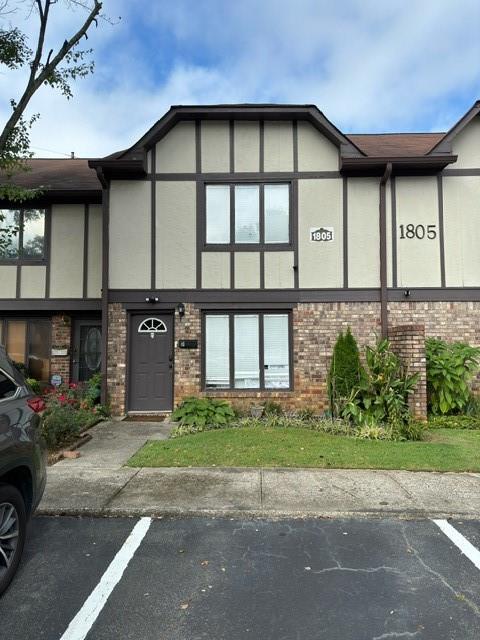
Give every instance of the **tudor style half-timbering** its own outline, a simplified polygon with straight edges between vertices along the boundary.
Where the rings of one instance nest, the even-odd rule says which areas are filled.
[[[390,332],[395,345],[408,333],[397,325],[410,325],[411,332],[479,342],[480,258],[477,249],[480,239],[480,102],[446,134],[343,135],[315,106],[235,105],[173,108],[129,149],[97,160],[32,160],[32,171],[21,178],[28,186],[43,186],[42,194],[27,209],[7,214],[19,222],[20,232],[0,264],[0,290],[4,341],[12,355],[33,367],[41,359],[43,379],[59,372],[64,378],[84,379],[103,362],[105,389],[115,413],[169,411],[184,395],[204,393],[246,403],[271,396],[288,406],[324,405],[327,364],[337,332],[349,325],[363,344]]]

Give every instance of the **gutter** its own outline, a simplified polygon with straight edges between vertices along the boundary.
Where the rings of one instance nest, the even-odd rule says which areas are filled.
[[[380,293],[381,315],[381,332],[382,338],[388,338],[388,320],[387,291],[387,236],[386,213],[386,184],[392,173],[392,162],[387,162],[385,166],[385,171],[380,181],[379,190],[379,218],[380,240]]]

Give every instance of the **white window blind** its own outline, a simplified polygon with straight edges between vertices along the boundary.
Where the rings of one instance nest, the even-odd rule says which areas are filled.
[[[235,315],[234,320],[234,346],[235,388],[259,388],[260,384],[259,365],[259,319],[258,315]]]
[[[265,388],[272,389],[281,389],[289,387],[289,351],[288,328],[288,315],[272,314],[264,314],[264,380]]]
[[[259,210],[259,185],[237,185],[235,188],[235,242],[240,243],[258,243],[260,239]]]
[[[286,184],[278,184],[276,185],[265,185],[264,190],[265,228],[265,243],[287,243],[289,240],[289,186]]]
[[[229,315],[208,315],[205,319],[205,382],[207,388],[229,388]]]
[[[230,187],[227,185],[208,185],[206,188],[206,239],[207,243],[218,244],[228,244],[230,241]]]

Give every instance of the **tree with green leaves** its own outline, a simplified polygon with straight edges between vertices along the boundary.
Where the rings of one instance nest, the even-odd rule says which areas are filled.
[[[44,85],[57,89],[69,100],[72,96],[71,83],[94,72],[92,49],[81,49],[79,46],[83,38],[88,38],[88,32],[102,15],[102,2],[97,0],[5,0],[0,0],[0,68],[9,71],[25,70],[25,83],[20,96],[8,98],[11,109],[10,115],[0,131],[0,200],[18,204],[35,196],[39,192],[18,186],[12,178],[20,172],[28,170],[28,161],[33,155],[30,149],[30,129],[40,114],[36,114],[26,117],[25,113],[37,91]],[[78,8],[85,12],[76,31],[66,35],[62,45],[56,50],[46,48],[47,31],[52,14],[62,4],[69,9]],[[0,211],[0,254],[19,230],[4,224],[5,216]],[[35,39],[31,38],[13,22],[22,18],[26,9],[28,19],[37,21]]]
[[[363,371],[357,342],[349,327],[345,334],[340,332],[334,347],[327,383],[332,415],[339,415],[342,402],[347,400],[350,396],[353,390],[357,388],[362,379]]]

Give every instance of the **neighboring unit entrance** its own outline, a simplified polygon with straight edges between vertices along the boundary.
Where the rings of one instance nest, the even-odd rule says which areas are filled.
[[[130,319],[129,389],[128,406],[129,411],[168,411],[172,409],[173,401],[173,315],[165,314],[159,315],[155,314],[149,315],[132,315]]]
[[[101,366],[101,321],[98,319],[80,319],[75,321],[74,342],[72,365],[72,380],[79,382],[87,381],[94,374],[100,372]]]

